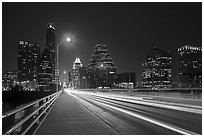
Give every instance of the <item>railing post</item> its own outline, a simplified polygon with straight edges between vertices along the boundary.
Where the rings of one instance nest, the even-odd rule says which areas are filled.
[[[17,123],[24,117],[25,111],[25,110],[22,110],[18,112],[15,114],[15,122],[13,123]],[[19,126],[13,133],[14,135],[18,135],[19,132],[21,132],[22,128],[23,125]]]
[[[39,102],[38,102],[33,106],[34,108],[34,110],[38,108],[39,106]],[[33,118],[37,117],[37,116],[39,113],[39,111],[38,111],[34,114]]]
[[[43,104],[46,103],[46,99],[47,101],[46,97],[44,100],[43,98]],[[44,108],[43,109],[47,107],[47,103]]]

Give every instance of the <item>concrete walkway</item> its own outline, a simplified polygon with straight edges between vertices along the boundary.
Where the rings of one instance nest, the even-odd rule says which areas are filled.
[[[71,96],[65,92],[63,92],[58,98],[54,106],[45,120],[40,127],[36,133],[38,135],[111,135],[116,134],[114,130],[107,125],[101,120],[88,110],[80,104]]]

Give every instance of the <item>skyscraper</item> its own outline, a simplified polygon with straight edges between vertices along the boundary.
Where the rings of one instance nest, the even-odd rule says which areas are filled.
[[[46,47],[42,54],[40,62],[40,66],[39,81],[38,85],[39,89],[39,90],[44,91],[49,91],[52,89],[50,89],[52,82],[52,71],[51,67],[52,69],[52,64],[49,57],[50,57],[49,55],[48,48]]]
[[[145,63],[141,64],[143,65],[143,72],[142,74],[143,78],[143,82],[142,82],[144,87],[155,88],[167,88],[171,87],[171,56],[170,52],[167,52],[163,50],[159,49],[155,47],[153,49],[146,58]]]
[[[47,27],[46,40],[46,47],[43,52],[41,57],[40,64],[39,82],[38,86],[40,90],[45,91],[51,91],[55,89],[54,87],[55,79],[55,53],[56,49],[55,44],[55,27],[53,23],[48,23]]]
[[[55,55],[56,48],[55,43],[55,25],[52,23],[48,23],[47,27],[46,42],[46,47],[47,47],[51,64],[52,76],[52,81],[55,80],[55,74],[54,76],[56,67],[55,64],[56,60]]]
[[[99,69],[104,68],[109,70],[107,71],[111,71],[116,72],[116,68],[113,61],[112,62],[112,58],[111,58],[109,53],[107,49],[106,50],[106,45],[97,44],[94,50],[94,52],[91,59],[90,58],[90,62],[88,66],[89,69]]]
[[[108,81],[108,77],[109,77],[111,72],[114,73],[116,72],[116,68],[113,61],[112,60],[108,51],[106,48],[106,45],[97,44],[94,50],[94,52],[91,59],[87,69],[87,74],[88,72],[87,79],[87,86],[90,88],[95,88],[100,86],[104,87],[106,86],[110,86],[113,84]]]
[[[74,60],[73,68],[71,74],[71,87],[78,88],[80,87],[80,70],[82,67],[83,66],[80,60],[80,58],[76,58],[75,62]]]
[[[179,79],[179,81],[178,82],[180,87],[201,87],[202,85],[202,49],[201,47],[197,47],[186,45],[186,46],[179,48],[178,47],[179,63],[178,67],[179,75],[178,73]]]
[[[22,39],[19,43],[18,48],[18,80],[19,82],[26,81],[32,81],[37,82],[37,75],[39,71],[40,52],[40,46],[38,44],[34,44],[26,41],[22,41]]]

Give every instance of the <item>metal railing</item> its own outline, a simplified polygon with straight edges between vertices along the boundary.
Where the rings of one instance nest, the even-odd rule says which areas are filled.
[[[45,97],[29,103],[21,106],[19,107],[2,114],[2,134],[7,135],[22,135],[29,134],[27,135],[35,134],[38,128],[42,123],[53,106],[55,102],[55,101],[61,93],[62,91],[58,92],[57,92]]]

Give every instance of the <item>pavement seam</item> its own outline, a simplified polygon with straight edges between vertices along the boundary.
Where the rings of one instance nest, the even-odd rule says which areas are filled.
[[[116,129],[108,121],[105,120],[98,115],[98,114],[95,113],[94,111],[91,110],[90,108],[79,101],[78,99],[82,100],[87,103],[88,102],[81,98],[79,97],[74,96],[73,94],[69,94],[74,97],[75,100],[81,105],[86,108],[87,110],[90,111],[92,114],[94,114],[96,117],[103,121],[108,127],[112,128],[117,134],[121,135],[121,133]],[[77,99],[77,98],[79,98]]]

